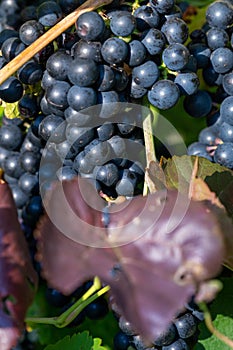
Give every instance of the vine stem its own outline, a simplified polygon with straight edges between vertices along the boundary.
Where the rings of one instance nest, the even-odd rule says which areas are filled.
[[[18,70],[22,66],[35,55],[39,52],[51,42],[55,39],[75,23],[78,17],[85,12],[94,10],[100,7],[111,3],[114,0],[86,0],[83,4],[52,27],[18,55],[0,70],[0,84],[1,84]]]
[[[110,286],[106,286],[101,289],[101,283],[98,277],[95,277],[93,285],[89,288],[87,292],[79,299],[68,309],[59,316],[57,317],[30,317],[26,318],[25,323],[49,324],[59,328],[64,328],[69,324],[79,315],[82,310],[92,302],[110,290]]]
[[[229,339],[226,335],[223,334],[215,328],[215,327],[212,320],[211,315],[207,306],[205,303],[201,303],[199,304],[201,309],[204,313],[204,315],[205,323],[209,331],[220,340],[227,345],[232,349],[233,349],[233,340]]]

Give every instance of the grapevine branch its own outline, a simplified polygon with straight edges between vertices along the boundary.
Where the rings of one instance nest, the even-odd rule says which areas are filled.
[[[35,41],[18,55],[0,70],[0,85],[12,75],[22,66],[29,60],[60,35],[74,24],[79,16],[85,12],[91,11],[108,4],[114,0],[87,0],[80,6],[75,10],[55,25]]]

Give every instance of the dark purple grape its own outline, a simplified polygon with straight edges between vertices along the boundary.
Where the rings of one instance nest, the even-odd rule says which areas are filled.
[[[8,39],[2,44],[1,51],[1,53],[4,59],[8,62],[12,60],[14,58],[26,48],[25,44],[23,44],[19,38],[15,37],[12,37]]]
[[[20,100],[23,95],[23,86],[21,82],[16,78],[12,76],[11,76],[0,85],[0,99],[1,99],[6,102],[11,103],[18,102],[16,101]]]
[[[117,36],[121,36],[124,37],[131,35],[134,30],[136,26],[136,20],[135,18],[130,12],[126,11],[115,11],[114,14],[110,20],[110,28],[113,34]]]
[[[38,83],[41,79],[43,75],[43,69],[41,65],[35,61],[34,60],[30,60],[20,68],[19,69],[17,73],[19,80],[24,84],[30,84],[32,85]]]
[[[70,301],[70,297],[64,295],[55,289],[49,288],[47,288],[46,291],[45,295],[47,302],[53,306],[57,307],[61,307],[65,305]]]
[[[72,124],[68,124],[66,128],[66,136],[67,140],[74,148],[79,147],[77,148],[82,148],[89,144],[94,138],[94,129],[89,127],[81,127],[78,125],[74,123],[70,123]]]
[[[161,30],[165,35],[169,44],[178,43],[182,44],[187,40],[188,36],[188,28],[186,24],[182,19],[178,18],[168,18],[161,28]]]
[[[151,89],[148,93],[148,98],[150,103],[156,107],[163,110],[168,109],[174,106],[177,102],[179,98],[180,94],[179,89],[175,83],[169,80],[160,80],[154,84]]]
[[[19,147],[22,142],[23,137],[21,129],[16,125],[2,125],[0,129],[0,146],[8,150],[15,150]]]
[[[232,24],[233,20],[233,11],[229,4],[228,3],[224,1],[216,1],[211,4],[208,7],[206,11],[206,19],[208,23],[211,27],[217,27],[222,29],[226,29],[228,26]]]
[[[62,11],[60,7],[56,2],[47,0],[47,1],[41,3],[37,8],[37,16],[39,21],[42,25],[46,27],[50,27],[56,24],[62,17]]]
[[[36,173],[39,167],[40,159],[40,154],[29,151],[24,151],[20,156],[20,163],[23,169],[27,172],[34,174]]]
[[[100,166],[96,166],[94,169],[93,175],[96,180],[102,183],[106,186],[112,186],[116,184],[119,178],[119,173],[118,169],[116,165],[112,163],[110,163]]]
[[[208,153],[206,149],[206,145],[199,142],[194,142],[188,146],[187,153],[188,155],[192,156],[192,155],[196,156],[203,157],[211,161],[212,161],[212,159],[210,155]]]
[[[67,72],[69,68],[72,61],[72,58],[66,52],[62,50],[59,50],[52,55],[51,55],[47,61],[46,66],[46,68],[48,72],[51,76],[57,80],[66,80],[67,78]]]
[[[97,39],[101,37],[101,36],[104,32],[105,28],[105,24],[104,21],[101,16],[97,13],[93,11],[89,11],[91,12],[87,12],[80,15],[76,22],[76,30],[79,37],[87,41],[92,41]]]
[[[171,344],[166,346],[164,346],[163,345],[162,350],[189,350],[189,347],[186,342],[182,339],[179,339],[177,340]]]
[[[30,20],[24,23],[23,23],[19,29],[19,36],[21,41],[26,45],[30,45],[42,35],[44,31],[44,29],[43,25],[35,20]]]
[[[119,64],[126,60],[126,58],[128,54],[128,46],[122,39],[114,37],[110,38],[108,38],[103,44],[101,50],[102,55],[105,61],[110,64]]]
[[[97,100],[97,98],[96,93],[94,89],[89,87],[82,87],[75,85],[70,88],[67,96],[67,100],[70,107],[77,111],[87,108],[96,104]]]
[[[136,25],[138,30],[143,31],[149,28],[157,28],[159,24],[160,20],[160,17],[157,11],[152,7],[146,5],[142,5],[135,10],[133,15],[136,17]]]
[[[109,311],[108,306],[108,304],[105,298],[101,297],[99,297],[99,298],[89,304],[85,309],[85,313],[88,318],[92,320],[96,320],[101,319],[107,315]]]
[[[218,48],[227,46],[227,45],[229,41],[229,37],[226,31],[222,29],[213,27],[214,28],[210,28],[210,30],[206,33],[208,46],[212,50],[214,50]]]
[[[3,169],[6,174],[10,176],[18,179],[25,171],[21,166],[20,163],[20,158],[21,154],[18,152],[13,152],[13,151],[8,154],[3,163]]]
[[[133,68],[132,73],[132,78],[135,83],[140,86],[144,88],[148,88],[152,86],[158,79],[160,74],[159,70],[157,66],[154,62],[150,60],[139,66]]]
[[[35,117],[38,113],[39,112],[39,108],[36,97],[32,95],[24,94],[24,96],[20,99],[18,103],[18,107],[20,114],[21,117],[26,118],[31,118]]]
[[[21,189],[17,184],[12,184],[11,187],[11,189],[13,197],[15,203],[17,208],[19,209],[23,208],[24,205],[28,202],[29,196],[23,191]]]
[[[135,188],[137,183],[137,177],[135,173],[128,170],[129,169],[124,169],[121,175],[119,180],[116,185],[116,191],[118,195],[118,196],[122,196],[131,197],[133,196],[135,192]]]
[[[99,63],[102,61],[101,52],[101,43],[99,42],[88,41],[80,40],[73,45],[71,49],[71,55],[75,58],[79,57],[93,60],[98,63]]]
[[[215,145],[215,142],[218,135],[217,131],[215,127],[216,126],[211,126],[213,127],[209,127],[202,129],[199,135],[198,141],[202,144],[209,145]]]
[[[23,191],[28,194],[30,194],[36,191],[38,187],[38,175],[33,174],[29,173],[25,172],[27,173],[22,174],[19,179],[18,184],[22,191]]]
[[[76,57],[70,64],[69,68],[68,69],[68,77],[71,83],[72,83],[81,87],[85,87],[93,85],[97,80],[99,75],[98,67],[96,63],[92,60],[89,58]]]
[[[209,93],[204,90],[198,90],[195,94],[188,96],[185,97],[184,102],[184,108],[187,113],[191,116],[197,118],[204,117],[202,116],[207,116],[210,112],[212,108],[212,100],[209,94]]]
[[[1,48],[3,43],[8,39],[12,37],[19,37],[19,33],[15,30],[11,29],[3,29],[0,33],[0,50]]]
[[[41,122],[39,126],[39,136],[46,141],[50,138],[51,138],[50,142],[51,141],[58,143],[62,142],[64,139],[65,124],[63,118],[60,117],[55,115],[47,115]]]
[[[126,146],[125,147],[125,142],[123,138],[117,135],[112,136],[110,139],[106,141],[110,144],[112,152],[113,152],[116,158],[120,158],[124,157]]]
[[[41,82],[41,87],[45,90],[47,90],[47,88],[53,85],[53,84],[56,80],[56,78],[52,77],[48,72],[46,69],[43,74],[43,76]]]
[[[200,84],[199,79],[196,73],[191,72],[189,73],[181,73],[177,75],[174,81],[178,86],[180,88],[180,92],[183,94],[187,95],[191,95],[197,92],[198,88]]]
[[[164,332],[157,337],[153,342],[153,345],[158,346],[165,346],[170,344],[175,341],[177,335],[177,331],[175,325],[172,323],[171,323]]]
[[[196,333],[197,329],[197,322],[194,316],[190,313],[185,313],[185,314],[175,319],[174,323],[175,325],[180,338],[185,339],[186,339],[192,336]]]
[[[56,174],[59,180],[59,181],[70,180],[71,180],[77,176],[77,172],[73,169],[73,166],[65,166],[61,167],[61,168],[57,170]]]
[[[183,69],[188,62],[190,54],[188,49],[183,45],[178,43],[173,43],[168,46],[163,52],[163,60],[168,69],[176,71]]]
[[[225,98],[220,107],[220,114],[223,118],[223,121],[231,125],[233,125],[233,96],[228,96],[230,97]]]
[[[115,75],[113,70],[110,66],[106,65],[100,65],[99,68],[99,77],[97,81],[97,85],[98,91],[104,92],[102,91],[107,91],[111,90],[114,86],[115,82]]]
[[[114,338],[114,350],[127,350],[130,345],[130,340],[129,336],[128,336],[124,333],[120,331],[120,332],[117,333]]]
[[[197,67],[205,69],[206,68],[209,66],[211,51],[205,43],[197,43],[193,42],[195,43],[190,43],[188,46],[190,53],[191,54],[196,58],[197,62]]]
[[[229,142],[233,143],[233,125],[231,125],[225,122],[223,122],[220,127],[219,132],[219,138],[224,142]]]
[[[129,43],[129,63],[128,61],[129,66],[133,67],[138,66],[144,62],[146,57],[146,49],[144,45],[138,40],[134,40]]]
[[[166,40],[164,35],[160,30],[153,28],[147,32],[145,36],[142,40],[142,42],[146,48],[149,53],[149,54],[154,55],[160,54],[163,50],[165,46]]]
[[[101,141],[105,141],[109,139],[113,136],[114,132],[114,124],[107,122],[106,122],[97,127],[96,132],[97,130],[98,139]]]
[[[63,141],[63,142],[56,145],[56,151],[58,155],[61,160],[66,159],[71,159],[76,156],[76,152],[68,141],[68,140]]]
[[[225,92],[229,95],[233,95],[233,72],[226,74],[223,76],[222,84]]]
[[[233,68],[233,53],[230,49],[226,48],[219,48],[215,50],[211,53],[210,60],[214,69],[217,73],[226,73]]]
[[[218,145],[215,151],[214,156],[214,160],[215,162],[232,169],[233,167],[233,143],[226,142],[222,144],[220,144]]]
[[[164,14],[169,13],[172,9],[174,7],[175,1],[173,0],[150,0],[150,3],[152,7],[156,9],[159,13]]]
[[[45,95],[48,102],[52,105],[59,109],[63,109],[63,110],[68,107],[69,103],[68,105],[67,97],[69,90],[71,86],[70,84],[64,81],[55,81],[51,86],[47,88],[46,95]]]

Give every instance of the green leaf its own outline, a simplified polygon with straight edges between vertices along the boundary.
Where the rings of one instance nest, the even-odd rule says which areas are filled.
[[[233,278],[222,278],[223,288],[209,308],[212,316],[214,326],[222,333],[229,337],[229,338],[233,339],[233,332],[232,334],[233,325]],[[231,348],[226,345],[210,333],[203,322],[200,326],[200,331],[199,340],[195,350],[228,350]]]
[[[102,344],[102,340],[100,338],[96,338],[94,339],[93,340],[93,348],[91,349],[96,350],[106,350],[108,349],[100,344]]]
[[[195,156],[189,156],[185,155],[180,157],[178,156],[174,156],[167,160],[163,160],[163,168],[167,183],[168,188],[180,189],[182,193],[187,193],[189,186],[192,174],[194,162],[196,158]],[[209,187],[211,191],[215,192],[217,196],[224,197],[223,194],[227,185],[233,181],[233,171],[227,168],[215,163],[213,163],[206,159],[199,156],[198,160],[198,164],[197,177],[205,181]]]
[[[78,350],[76,349],[83,350],[92,350],[93,348],[93,340],[92,338],[87,331],[84,331],[84,332],[76,334],[72,336],[67,336],[55,344],[51,345],[49,345],[43,350],[66,350],[64,349],[71,350]],[[96,350],[98,349],[97,347]]]

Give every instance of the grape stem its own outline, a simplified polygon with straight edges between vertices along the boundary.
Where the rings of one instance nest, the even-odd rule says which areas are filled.
[[[114,0],[88,0],[84,2],[84,3],[71,13],[60,21],[35,41],[18,55],[0,70],[0,84],[1,84],[18,70],[22,66],[35,55],[70,27],[75,24],[78,17],[85,12],[91,11],[108,4]]]
[[[79,299],[67,310],[57,317],[37,317],[39,318],[30,317],[26,318],[25,323],[49,324],[55,326],[59,328],[63,328],[70,324],[81,312],[86,307],[92,302],[102,295],[109,291],[111,287],[107,286],[101,288],[101,283],[98,277],[95,277],[92,285],[84,295]]]
[[[204,314],[205,323],[209,331],[221,341],[227,345],[232,349],[233,349],[233,340],[229,339],[228,337],[217,330],[214,325],[212,319],[210,312],[206,304],[206,303],[203,302],[199,304],[199,305]]]
[[[143,129],[145,146],[146,160],[147,166],[145,167],[149,168],[151,162],[157,162],[155,151],[153,135],[152,117],[154,117],[154,121],[156,124],[158,116],[158,113],[156,109],[152,109],[151,106],[148,101],[144,99],[143,104],[148,106],[150,109],[150,113],[149,113],[144,117],[143,124]],[[145,175],[145,180],[144,184],[143,193],[144,196],[148,194],[148,188],[150,192],[151,193],[155,192],[154,187],[147,175],[146,177]]]

